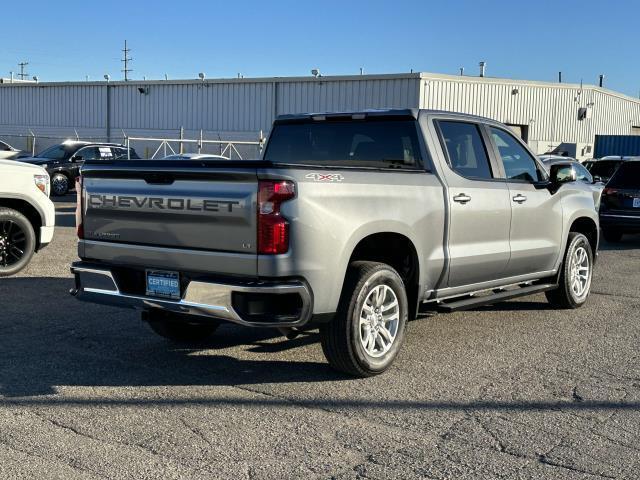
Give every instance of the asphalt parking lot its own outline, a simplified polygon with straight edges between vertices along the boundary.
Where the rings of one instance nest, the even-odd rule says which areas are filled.
[[[19,277],[0,279],[0,478],[231,478],[238,479],[289,478],[474,478],[639,478],[640,470],[640,237],[630,237],[618,246],[603,244],[589,303],[577,311],[551,311],[542,295],[467,312],[437,315],[410,323],[403,352],[390,372],[375,378],[357,381],[334,373],[326,364],[314,332],[289,341],[273,332],[224,326],[210,342],[196,349],[177,347],[151,333],[135,312],[81,303],[67,295],[72,283],[68,268],[76,254],[72,195],[57,202],[58,226],[53,243]]]

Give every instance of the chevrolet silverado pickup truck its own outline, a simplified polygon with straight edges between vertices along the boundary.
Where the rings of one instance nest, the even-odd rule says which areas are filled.
[[[461,310],[540,292],[557,308],[577,308],[587,301],[599,239],[598,218],[592,193],[577,177],[572,164],[556,163],[547,172],[526,145],[503,124],[481,117],[426,110],[389,110],[342,113],[287,115],[278,117],[259,161],[119,161],[85,162],[77,214],[80,261],[72,265],[76,285],[72,292],[79,300],[136,308],[156,333],[176,341],[202,340],[224,321],[254,327],[276,327],[289,336],[300,330],[319,328],[323,353],[334,368],[355,376],[372,376],[389,368],[405,339],[407,321],[428,310]]]
[[[39,166],[23,164],[12,160],[0,160],[0,277],[10,276],[19,272],[27,266],[35,252],[40,250],[49,244],[53,237],[55,221],[55,208],[49,197],[49,176],[45,170]]]

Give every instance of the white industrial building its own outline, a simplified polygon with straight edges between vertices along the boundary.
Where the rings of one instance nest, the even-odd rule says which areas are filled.
[[[43,138],[72,136],[119,141],[126,135],[176,138],[182,127],[185,138],[198,138],[202,129],[204,138],[231,140],[257,140],[260,131],[267,134],[275,115],[290,113],[357,110],[377,108],[426,108],[470,113],[492,118],[511,125],[539,154],[557,147],[581,158],[591,156],[595,134],[640,134],[640,100],[598,86],[424,73],[378,75],[212,79],[111,82],[0,83],[0,136],[23,148],[34,140],[21,135],[35,136],[38,149],[54,142]]]

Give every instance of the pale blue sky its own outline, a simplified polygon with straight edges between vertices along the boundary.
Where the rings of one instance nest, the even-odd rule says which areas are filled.
[[[120,50],[126,37],[132,49],[133,78],[162,78],[166,72],[170,78],[194,78],[203,70],[209,77],[234,77],[239,71],[247,77],[308,75],[311,68],[318,67],[323,74],[356,74],[362,66],[366,73],[397,73],[411,70],[456,74],[462,65],[468,74],[477,74],[479,60],[487,60],[489,76],[556,81],[558,71],[562,69],[565,82],[597,83],[598,73],[606,74],[605,86],[637,97],[640,91],[640,63],[638,59],[638,24],[640,4],[637,0],[476,1],[344,0],[288,1],[135,1],[37,1],[25,2],[3,1],[0,35],[0,77],[19,70],[18,61],[27,60],[29,73],[47,81],[101,79],[106,72],[114,79],[121,79]]]

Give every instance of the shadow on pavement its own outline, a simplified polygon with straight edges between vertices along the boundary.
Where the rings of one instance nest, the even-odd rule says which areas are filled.
[[[3,307],[0,311],[0,382],[0,406],[56,405],[153,406],[207,405],[273,406],[296,408],[307,407],[330,409],[340,408],[466,410],[639,410],[640,402],[536,401],[454,401],[323,399],[285,399],[253,392],[251,385],[344,381],[351,379],[334,371],[323,361],[303,361],[284,358],[276,353],[306,346],[317,341],[317,335],[306,333],[291,341],[272,341],[280,336],[278,332],[225,325],[220,328],[220,335],[197,347],[175,346],[151,333],[139,320],[136,312],[77,302],[68,293],[74,282],[69,278],[32,277],[0,279],[0,294]],[[185,386],[189,387],[238,386],[249,391],[248,395],[236,396],[194,389],[184,396],[155,394],[134,388],[159,386]],[[134,387],[132,391],[107,396],[102,392],[79,395],[73,392],[57,395],[58,387]],[[538,309],[538,302],[529,302]],[[498,309],[505,304],[488,308]]]
[[[283,352],[317,342],[317,334],[305,333],[293,340],[287,340],[274,329],[254,329],[224,324],[210,340],[195,346],[176,345],[155,335],[139,319],[139,314],[132,310],[112,308],[81,302],[68,295],[74,281],[69,278],[0,278],[0,296],[3,306],[0,318],[0,395],[12,397],[53,394],[58,386],[122,386],[225,385],[336,381],[349,378],[335,372],[323,361],[302,361],[265,358],[264,353]],[[238,349],[225,355],[225,350],[246,345],[240,354],[257,358],[238,359]]]
[[[640,249],[640,235],[624,235],[620,242],[611,243],[606,241],[601,235],[601,240],[599,250],[604,251],[620,251],[627,250]]]

